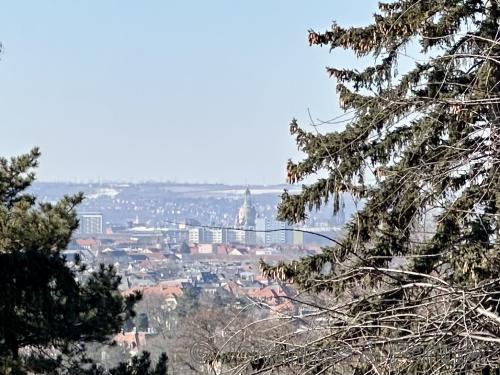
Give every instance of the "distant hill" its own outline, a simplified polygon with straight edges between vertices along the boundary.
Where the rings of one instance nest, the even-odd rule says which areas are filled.
[[[242,202],[246,185],[204,184],[161,182],[127,183],[119,182],[89,183],[56,182],[36,182],[29,191],[44,201],[54,202],[66,194],[81,192],[85,194],[86,199],[78,209],[82,211],[102,212],[106,221],[113,223],[125,223],[131,220],[140,220],[155,225],[165,220],[176,220],[186,218],[194,218],[203,223],[213,223],[230,225],[234,224],[234,218]],[[248,185],[258,214],[265,217],[275,217],[277,207],[284,189],[288,189],[292,193],[301,189],[295,186],[279,185]],[[318,212],[311,212],[310,219],[316,224],[320,221],[344,222],[356,209],[355,202],[349,195],[345,193],[344,204],[344,212],[334,217],[332,211],[332,206],[328,205]]]

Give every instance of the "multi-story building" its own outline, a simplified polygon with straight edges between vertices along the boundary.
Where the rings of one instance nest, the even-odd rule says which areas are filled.
[[[266,242],[267,237],[267,233],[265,232],[267,227],[267,223],[268,219],[264,217],[260,217],[255,220],[256,226],[256,241],[258,245],[266,245],[267,241]]]
[[[188,237],[189,243],[193,244],[197,244],[204,243],[204,230],[205,229],[197,227],[199,228],[190,228],[188,231]]]
[[[175,244],[179,244],[185,241],[189,241],[188,234],[189,234],[188,229],[174,229],[168,228],[170,229],[162,230],[166,243]]]
[[[199,244],[224,244],[229,242],[228,229],[222,228],[199,228],[190,228],[188,232],[189,234],[189,242]]]
[[[216,244],[223,244],[228,243],[228,229],[222,228],[206,228],[204,235],[205,243]]]
[[[79,225],[78,234],[103,234],[103,215],[99,213],[81,213],[77,216],[79,216]]]
[[[291,228],[284,222],[278,221],[273,219],[265,218],[258,218],[255,220],[256,224],[257,235],[257,240],[258,244],[267,246],[274,245],[283,245],[292,244],[293,240],[293,232],[289,230]]]

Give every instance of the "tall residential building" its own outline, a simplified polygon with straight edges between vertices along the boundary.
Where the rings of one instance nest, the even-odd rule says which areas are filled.
[[[266,223],[269,219],[262,217],[260,217],[255,220],[257,233],[256,234],[256,241],[258,245],[266,245],[266,242],[267,234],[265,231],[267,227]]]
[[[103,234],[103,215],[99,213],[81,213],[78,215],[79,219],[79,223],[78,234]]]
[[[228,229],[222,228],[203,228],[199,227],[197,228],[191,228],[188,230],[189,236],[189,242],[199,244],[224,244],[228,242]]]
[[[217,244],[223,244],[228,242],[228,229],[222,228],[207,228],[205,231],[205,241],[206,243]]]
[[[196,227],[198,228],[190,228],[188,231],[188,237],[189,243],[193,244],[197,244],[204,243],[204,228]]]
[[[284,222],[278,221],[273,219],[265,218],[258,218],[254,221],[256,222],[257,238],[257,243],[263,245],[267,246],[274,245],[284,245],[293,243],[293,233],[287,229],[291,228]]]

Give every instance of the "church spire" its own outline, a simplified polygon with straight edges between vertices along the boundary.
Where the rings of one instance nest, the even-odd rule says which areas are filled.
[[[251,205],[252,201],[251,203],[251,195],[248,185],[245,191],[244,204],[249,205]]]

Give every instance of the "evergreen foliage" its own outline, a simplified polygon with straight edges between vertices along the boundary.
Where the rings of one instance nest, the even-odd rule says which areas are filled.
[[[145,332],[148,330],[149,326],[149,321],[148,316],[146,313],[142,313],[138,315],[137,320],[137,327],[139,331]]]
[[[168,375],[168,357],[164,352],[160,357],[158,362],[153,368],[151,361],[149,352],[143,352],[139,357],[135,356],[129,363],[122,362],[116,367],[106,371],[102,366],[93,365],[90,369],[85,370],[77,369],[82,372],[75,372],[75,374],[90,375],[163,375]]]
[[[103,265],[89,274],[84,282],[78,280],[86,266],[77,259],[74,266],[70,267],[62,254],[78,224],[75,208],[83,199],[83,195],[66,196],[56,203],[37,202],[35,197],[26,191],[35,178],[33,170],[38,164],[39,150],[35,148],[28,154],[8,159],[0,158],[0,374],[46,373],[60,374],[69,372],[79,373],[80,366],[88,367],[89,361],[85,356],[85,342],[110,343],[110,336],[120,331],[124,323],[135,315],[133,305],[141,298],[140,293],[123,297],[118,289],[120,278],[113,267]]]
[[[183,254],[189,254],[191,250],[187,242],[185,241],[183,241],[180,247],[180,253]]]
[[[197,310],[200,308],[200,304],[201,288],[195,286],[183,289],[183,293],[178,299],[176,308],[175,312],[180,318],[184,318],[192,312]]]
[[[322,171],[328,176],[303,187],[299,194],[283,193],[278,218],[295,224],[305,220],[308,212],[333,201],[334,210],[339,210],[340,194],[347,193],[364,200],[365,205],[349,222],[342,240],[319,255],[276,266],[261,265],[268,276],[284,280],[294,280],[305,289],[334,291],[338,299],[352,300],[341,308],[346,317],[337,324],[348,327],[319,345],[331,347],[341,334],[344,345],[352,345],[352,354],[380,349],[380,356],[388,361],[395,352],[383,346],[394,340],[406,348],[419,345],[418,352],[440,349],[442,358],[405,354],[387,364],[387,373],[450,372],[475,369],[484,370],[489,363],[499,363],[494,342],[500,342],[499,226],[500,210],[500,110],[500,10],[497,0],[398,0],[379,4],[379,11],[369,26],[343,28],[335,23],[325,32],[309,31],[309,44],[352,51],[357,58],[371,58],[372,65],[361,71],[336,67],[327,68],[328,74],[336,80],[340,106],[345,112],[344,116],[321,124],[323,130],[336,123],[346,123],[343,131],[322,133],[305,131],[294,119],[289,128],[305,158],[299,162],[288,161],[288,183],[298,183]],[[416,47],[421,49],[413,67],[404,72],[398,73],[398,62]],[[374,361],[361,356],[355,373],[379,373]],[[401,257],[402,265],[394,267],[394,257]],[[425,224],[426,219],[435,225],[431,232]],[[323,272],[325,264],[332,264],[330,273]],[[482,353],[474,358],[468,357],[473,351]],[[442,308],[435,302],[440,294]],[[427,327],[417,316],[430,322]],[[426,301],[434,308],[424,307]]]

